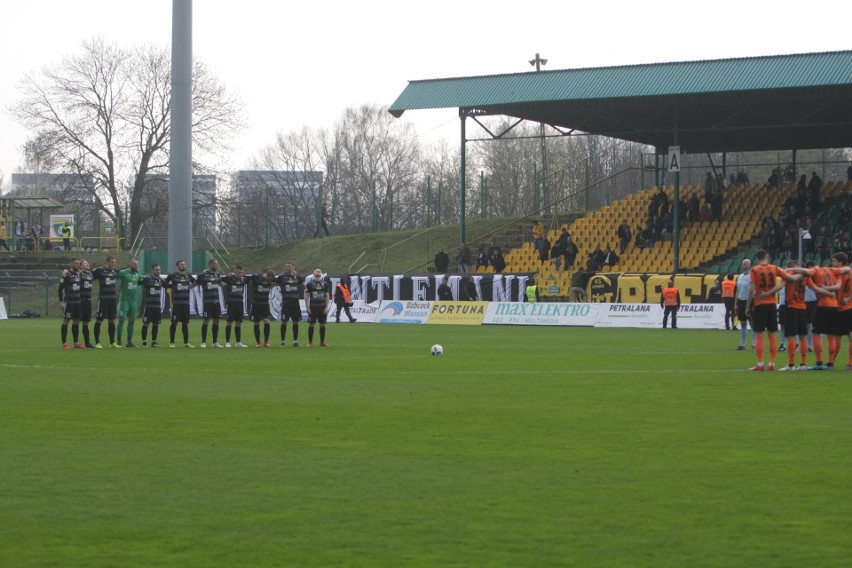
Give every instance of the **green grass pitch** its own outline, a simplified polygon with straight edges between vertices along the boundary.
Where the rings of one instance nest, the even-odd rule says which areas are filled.
[[[682,567],[849,566],[852,552],[852,372],[749,373],[754,352],[735,352],[739,332],[694,330],[601,330],[576,328],[329,325],[330,348],[60,350],[58,319],[0,321],[0,567],[408,566],[663,566]],[[444,357],[430,356],[432,343],[444,345]],[[199,322],[192,321],[192,339],[198,341]],[[837,363],[846,364],[846,340]]]

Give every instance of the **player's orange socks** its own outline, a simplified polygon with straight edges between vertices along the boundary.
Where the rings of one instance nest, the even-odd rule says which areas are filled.
[[[769,336],[769,361],[772,365],[775,363],[777,351],[777,337],[773,332]]]
[[[800,336],[799,348],[801,365],[806,365],[808,350],[808,343],[806,337]]]
[[[839,351],[839,347],[840,339],[838,336],[828,335],[828,362],[833,365],[837,356]]]
[[[787,344],[788,366],[795,366],[796,343],[795,337],[788,337],[786,342]]]
[[[813,340],[813,349],[817,365],[823,363],[822,355],[823,349],[822,339],[820,334],[814,333],[812,338]]]
[[[759,333],[761,334],[756,334],[755,341],[755,346],[757,361],[761,365],[764,361],[764,337],[763,333]]]

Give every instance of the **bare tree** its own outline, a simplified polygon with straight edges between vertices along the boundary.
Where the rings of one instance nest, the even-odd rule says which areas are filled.
[[[167,50],[150,47],[127,49],[107,44],[100,38],[82,42],[82,53],[65,57],[59,64],[44,70],[39,76],[25,76],[22,87],[22,97],[13,109],[20,120],[35,131],[43,149],[47,149],[50,160],[65,172],[78,174],[81,180],[90,180],[87,189],[94,198],[97,207],[123,229],[124,235],[130,239],[139,231],[145,217],[146,179],[151,174],[166,174],[168,169],[171,91],[170,74],[170,56]],[[193,142],[202,153],[223,150],[225,142],[242,127],[241,105],[200,62],[195,62],[193,78]],[[130,234],[123,222],[125,203],[128,203]]]

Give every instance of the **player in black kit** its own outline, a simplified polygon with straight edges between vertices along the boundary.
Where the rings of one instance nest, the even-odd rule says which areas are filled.
[[[286,342],[286,336],[287,322],[292,320],[293,338],[293,347],[299,347],[298,337],[299,335],[299,322],[301,319],[301,311],[300,300],[302,296],[301,288],[303,283],[303,278],[295,272],[295,264],[291,261],[287,261],[285,265],[285,272],[277,277],[276,281],[281,289],[282,301],[280,334],[281,332],[281,347],[285,346]]]
[[[95,269],[92,274],[93,279],[99,281],[99,297],[97,306],[96,319],[94,327],[94,339],[96,348],[102,348],[100,341],[100,331],[103,320],[108,320],[108,327],[109,345],[117,347],[115,343],[117,304],[116,285],[118,273],[116,269],[116,260],[114,256],[107,256],[105,266]]]
[[[225,334],[226,339],[225,348],[231,348],[230,338],[231,339],[232,326],[234,327],[235,345],[238,348],[245,348],[248,346],[241,342],[241,324],[243,320],[244,312],[244,294],[248,277],[244,275],[244,268],[240,265],[236,265],[234,272],[223,277],[221,285],[225,291],[227,320]]]
[[[158,332],[158,328],[162,318],[162,300],[163,282],[161,278],[161,269],[159,264],[153,264],[150,272],[141,282],[143,289],[143,323],[141,332],[142,346],[147,348],[147,335],[149,323],[152,327],[151,338],[152,340],[151,347],[154,348],[160,347],[157,341]]]
[[[73,321],[72,331],[75,349],[85,349],[86,347],[79,343],[79,326],[81,315],[81,279],[79,270],[80,264],[78,259],[72,257],[70,269],[65,271],[60,280],[58,292],[60,305],[63,312],[63,319],[61,331],[62,348],[66,350],[70,349],[67,340],[68,322]]]
[[[95,345],[91,343],[90,338],[89,323],[91,322],[92,314],[93,275],[90,269],[89,262],[81,259],[80,264],[81,290],[81,320],[84,344],[88,348],[95,348]]]
[[[185,347],[194,348],[195,346],[189,343],[188,334],[188,326],[190,318],[190,290],[194,283],[196,278],[187,272],[187,266],[185,260],[176,261],[177,270],[167,276],[164,285],[171,290],[171,303],[170,348],[174,348],[177,324],[182,323],[182,333]]]
[[[309,319],[308,340],[309,338],[308,347],[313,347],[314,326],[315,322],[319,321],[320,344],[321,348],[329,346],[325,341],[326,321],[329,307],[330,295],[329,285],[323,278],[321,269],[316,268],[313,273],[313,278],[305,284],[305,300],[308,307]]]
[[[251,299],[251,311],[250,315],[251,319],[254,324],[254,332],[257,344],[257,347],[269,347],[270,325],[271,314],[269,304],[269,294],[273,286],[276,286],[274,270],[266,270],[265,272],[248,276],[248,282],[250,283]],[[260,321],[264,321],[264,340],[261,344],[260,331]]]
[[[208,322],[212,319],[212,331],[213,347],[219,348],[223,347],[218,341],[219,321],[221,314],[220,290],[221,276],[219,272],[219,262],[215,259],[210,259],[207,269],[199,274],[196,279],[197,284],[202,287],[203,301],[203,318],[201,330],[201,348],[206,348],[206,342],[208,327]]]

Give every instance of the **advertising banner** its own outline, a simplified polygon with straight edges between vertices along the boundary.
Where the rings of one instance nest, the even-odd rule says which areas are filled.
[[[594,326],[597,319],[598,311],[604,307],[600,304],[580,303],[531,303],[495,302],[488,305],[483,323],[499,325],[528,325],[551,326]]]
[[[418,302],[437,301],[437,290],[444,275],[440,274],[428,275],[352,275],[350,288],[353,300],[362,300],[366,302],[403,301],[413,301]],[[535,275],[531,273],[517,273],[513,274],[490,274],[448,275],[448,284],[455,300],[468,300],[464,292],[468,283],[472,284],[478,301],[522,301],[524,292],[528,282],[534,279]],[[339,280],[339,277],[329,277],[332,290]]]
[[[379,308],[375,321],[379,323],[404,324],[424,324],[428,320],[432,307],[433,302],[429,301],[422,302],[410,301],[383,301]]]
[[[71,231],[71,238],[74,238],[75,234],[74,214],[60,214],[56,215],[50,215],[49,238],[63,238],[62,231],[66,222],[70,223]]]
[[[594,327],[611,328],[660,328],[662,324],[663,309],[658,304],[624,304],[615,303],[611,304],[601,304]]]
[[[677,324],[678,328],[689,329],[725,329],[724,320],[725,309],[723,304],[682,304],[677,314]]]
[[[432,324],[475,325],[481,325],[489,302],[465,302],[437,301],[433,303],[427,323]]]
[[[359,323],[366,323],[375,322],[379,309],[380,303],[378,302],[369,303],[359,300],[353,300],[353,306],[349,308],[353,318],[357,319]],[[337,307],[336,305],[332,304],[329,316],[329,321],[332,321],[331,314],[336,313]],[[345,314],[342,319],[345,320]]]

